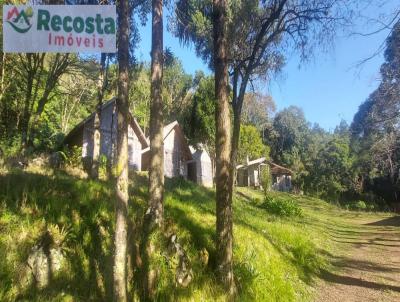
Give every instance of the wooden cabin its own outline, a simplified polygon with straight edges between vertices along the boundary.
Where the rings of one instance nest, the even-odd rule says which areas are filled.
[[[249,161],[246,164],[237,166],[237,178],[236,180],[237,186],[244,187],[248,186],[251,187],[261,187],[261,177],[262,169],[267,166],[269,167],[272,178],[272,189],[278,191],[282,191],[286,192],[291,191],[292,187],[291,177],[293,173],[291,170],[276,164],[268,160],[264,157]]]
[[[101,109],[100,124],[100,154],[105,156],[113,161],[115,156],[117,141],[117,120],[118,116],[117,112],[116,99],[114,98],[103,104]],[[93,137],[94,131],[94,121],[95,113],[93,113],[75,127],[66,137],[64,143],[70,146],[82,146],[82,155],[83,159],[91,159],[93,156],[93,149],[94,141]],[[147,140],[141,128],[130,112],[128,115],[129,120],[128,131],[128,149],[129,155],[128,160],[129,164],[129,168],[138,171],[142,170],[142,162],[141,150],[147,148],[149,145]]]
[[[181,127],[177,121],[174,121],[164,127],[163,131],[164,139],[164,175],[167,177],[182,177],[207,187],[212,187],[213,183],[213,171],[210,157],[204,149],[190,147]],[[150,152],[150,148],[142,149],[142,170],[147,171],[149,167]]]
[[[190,177],[193,173],[192,171],[188,171],[189,168],[194,169],[188,164],[193,158],[189,146],[181,128],[176,120],[175,121],[165,126],[163,130],[164,142],[164,175],[167,177],[182,177],[195,181],[195,179],[190,179]],[[149,147],[142,150],[142,171],[148,171],[150,158],[150,147]]]
[[[164,175],[167,177],[182,177],[202,185],[210,187],[213,185],[213,170],[210,155],[204,150],[190,147],[178,122],[174,121],[164,127],[163,131],[164,139]],[[135,118],[129,113],[128,139],[129,163],[129,168],[138,171],[149,171],[150,149],[149,140],[145,136]],[[100,125],[100,154],[105,156],[109,159],[113,160],[115,155],[117,140],[117,116],[116,100],[112,99],[103,105],[101,110]],[[94,112],[92,114],[76,126],[67,136],[64,142],[70,146],[82,146],[82,156],[84,160],[91,160],[93,156]]]

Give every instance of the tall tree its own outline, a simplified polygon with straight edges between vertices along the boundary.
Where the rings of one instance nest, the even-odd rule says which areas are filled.
[[[372,186],[374,190],[385,191],[384,198],[393,200],[398,202],[400,198],[400,128],[400,28],[400,20],[393,27],[390,34],[386,40],[386,47],[384,55],[385,61],[382,65],[380,70],[381,76],[381,82],[379,86],[359,108],[358,112],[355,115],[351,127],[353,151],[362,161],[359,160],[358,168],[361,174],[361,178],[374,182],[380,178],[381,185],[377,186]],[[382,189],[384,183],[386,188]]]
[[[215,116],[214,116],[216,104],[215,95],[215,81],[213,76],[206,77],[198,72],[195,80],[196,90],[191,98],[191,105],[183,114],[183,128],[188,138],[191,145],[193,145],[204,148],[208,152],[211,157],[213,165],[215,164]]]
[[[267,128],[271,128],[271,115],[276,111],[276,106],[274,101],[271,96],[266,96],[259,93],[246,93],[243,104],[243,109],[242,122],[246,124],[253,124],[259,131],[263,131]]]
[[[129,4],[128,0],[121,0],[119,3],[119,24],[118,47],[118,56],[119,68],[118,72],[117,125],[117,156],[114,169],[116,178],[116,199],[115,206],[116,220],[114,242],[115,249],[114,254],[113,283],[114,292],[113,293],[114,301],[127,301],[127,239],[128,193],[128,122],[129,100]]]
[[[238,154],[238,163],[245,164],[247,159],[252,160],[262,157],[269,158],[269,147],[263,144],[261,135],[259,130],[255,126],[248,124],[247,126],[245,123],[241,128],[239,147]]]
[[[189,91],[192,86],[192,77],[184,71],[182,63],[167,47],[164,54],[165,59],[163,71],[163,97],[165,120],[170,121],[179,118],[183,110],[189,106],[190,98],[187,97]]]
[[[272,157],[278,162],[293,168],[293,161],[291,155],[295,154],[296,150],[302,155],[304,152],[306,138],[309,128],[308,122],[306,121],[303,110],[301,108],[294,106],[290,106],[277,113],[273,120],[274,133],[270,133],[269,142],[273,147]]]
[[[216,108],[215,112],[216,126],[216,242],[217,264],[217,272],[228,293],[229,297],[233,297],[236,291],[233,273],[233,228],[232,199],[230,195],[229,185],[230,181],[230,158],[231,148],[230,144],[231,136],[231,130],[228,87],[229,83],[227,54],[228,48],[226,32],[227,26],[227,14],[228,4],[226,0],[213,0],[214,67],[215,73],[215,86]]]
[[[352,161],[348,140],[344,137],[337,136],[324,145],[322,147],[310,170],[310,174],[308,176],[310,187],[307,189],[312,193],[320,197],[326,198],[330,200],[340,201],[343,193],[349,190],[351,185]]]
[[[31,129],[29,131],[28,142],[25,141],[24,144],[28,143],[29,145],[33,145],[33,143],[37,130],[39,124],[39,120],[42,115],[44,111],[46,106],[50,100],[51,94],[59,83],[59,81],[62,75],[70,71],[74,66],[76,62],[77,57],[69,54],[60,54],[58,53],[48,58],[49,60],[46,65],[48,64],[46,75],[44,79],[44,88],[42,93],[36,103],[36,108],[32,113]],[[30,121],[30,116],[28,120],[28,126]],[[35,99],[32,100],[35,102]]]
[[[229,195],[232,199],[235,170],[237,160],[243,102],[250,82],[261,78],[268,79],[281,69],[284,62],[284,55],[291,49],[298,51],[302,58],[307,58],[315,45],[321,46],[331,41],[338,25],[341,25],[347,21],[347,3],[340,0],[273,0],[263,1],[253,0],[245,1],[236,0],[229,1],[229,5],[226,9],[229,15],[226,38],[227,42],[227,59],[229,63],[229,71],[232,89],[233,129],[231,152],[230,160],[231,164],[230,174]],[[176,7],[177,20],[174,25],[175,33],[185,42],[193,42],[198,55],[211,64],[214,53],[212,47],[214,42],[210,34],[212,23],[210,1],[179,0]]]
[[[103,102],[104,94],[106,87],[107,80],[106,76],[106,54],[102,53],[100,57],[100,67],[97,86],[97,103],[96,110],[94,118],[93,141],[93,155],[91,169],[90,174],[91,178],[96,179],[98,178],[99,172],[100,148],[101,134],[100,136],[101,118],[101,114]]]
[[[174,120],[182,121],[183,112],[190,106],[190,90],[192,87],[192,77],[184,71],[181,61],[167,48],[164,52],[163,77],[162,84],[162,92],[164,115],[164,119],[166,122],[170,122]],[[131,92],[131,98],[137,100],[135,103],[135,116],[145,133],[148,135],[151,97],[151,66],[145,63],[135,70],[135,78],[132,82]]]
[[[154,252],[154,244],[151,240],[151,235],[153,232],[161,229],[163,225],[163,217],[164,207],[163,203],[164,185],[164,168],[163,123],[163,108],[162,89],[163,67],[163,0],[152,0],[152,38],[151,61],[151,97],[150,120],[150,157],[149,180],[149,192],[148,209],[146,213],[144,232],[146,237],[145,252],[145,271],[145,298],[155,300],[155,294],[157,275],[157,270],[151,266],[152,255]]]

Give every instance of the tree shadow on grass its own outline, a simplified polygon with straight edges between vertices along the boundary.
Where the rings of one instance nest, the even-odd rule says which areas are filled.
[[[215,249],[214,245],[215,233],[213,225],[203,224],[192,218],[188,209],[193,208],[196,215],[200,213],[207,215],[216,215],[213,210],[214,204],[209,202],[214,199],[214,191],[210,190],[179,178],[170,179],[166,177],[165,182],[165,202],[164,200],[165,215],[164,219],[168,230],[166,235],[170,235],[170,232],[176,232],[179,242],[186,251],[190,259],[194,275],[194,278],[187,288],[173,285],[173,280],[169,288],[162,287],[159,292],[159,300],[166,301],[175,301],[184,298],[190,298],[193,292],[210,285],[210,280],[215,280],[215,282],[211,282],[216,289],[218,294],[223,292],[216,281],[216,277],[214,272],[215,264]],[[133,182],[135,186],[131,187],[131,197],[130,206],[134,209],[135,217],[131,222],[135,230],[129,233],[136,234],[130,239],[132,247],[130,252],[131,262],[131,269],[136,272],[133,279],[136,287],[140,286],[134,281],[143,278],[141,274],[142,266],[145,265],[137,248],[138,244],[140,245],[142,240],[140,234],[144,215],[147,205],[148,194],[147,183],[147,177],[142,175],[133,175]],[[205,268],[200,262],[198,253],[205,248],[209,254],[208,264]],[[138,292],[142,289],[137,288]]]
[[[319,269],[322,265],[322,257],[320,260],[317,256],[317,252],[313,254],[305,254],[297,248],[288,244],[280,242],[266,231],[262,232],[262,236],[269,241],[269,242],[280,255],[287,261],[293,265],[296,269],[300,278],[301,279],[308,284],[312,283],[314,277],[318,276]],[[235,222],[251,230],[252,231],[261,235],[259,230],[244,220],[235,218]],[[307,261],[303,261],[304,257],[308,259]]]
[[[388,244],[376,242],[374,239],[365,239],[365,241],[351,241],[351,239],[361,239],[359,238],[347,238],[350,240],[345,240],[345,238],[339,237],[335,237],[331,239],[331,240],[335,242],[349,244],[360,246],[367,245],[381,246],[386,247],[396,247],[400,248],[400,244],[396,245],[392,244]]]
[[[31,225],[40,224],[42,220],[48,225],[57,226],[64,237],[61,247],[68,265],[58,272],[59,277],[54,277],[46,288],[40,290],[33,291],[28,287],[27,291],[21,291],[20,296],[32,297],[32,293],[57,295],[61,292],[67,292],[74,296],[87,299],[94,299],[98,301],[108,301],[111,297],[110,291],[112,284],[110,269],[110,253],[111,249],[105,237],[112,237],[112,230],[113,208],[110,202],[110,184],[78,179],[61,173],[50,176],[24,172],[16,172],[0,176],[0,198],[6,210],[12,212],[19,220],[21,224],[25,223]],[[31,244],[29,243],[19,242],[16,244]],[[29,236],[41,236],[33,233]]]
[[[252,198],[242,192],[238,191],[235,192],[236,195],[250,203],[254,204],[258,202],[260,202],[260,198]]]

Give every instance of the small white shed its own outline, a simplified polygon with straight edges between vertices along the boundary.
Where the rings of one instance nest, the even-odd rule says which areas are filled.
[[[212,187],[213,185],[214,172],[212,160],[208,152],[201,146],[197,149],[191,146],[190,149],[192,153],[193,161],[195,165],[196,170],[195,177],[194,181],[206,187]]]

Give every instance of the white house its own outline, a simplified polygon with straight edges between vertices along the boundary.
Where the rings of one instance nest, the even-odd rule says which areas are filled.
[[[272,189],[278,191],[290,191],[292,188],[291,178],[293,173],[291,170],[276,164],[268,160],[264,157],[263,157],[250,161],[243,165],[237,165],[237,186],[242,186],[261,187],[261,175],[263,167],[269,166],[270,171],[272,178]]]

